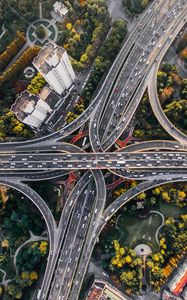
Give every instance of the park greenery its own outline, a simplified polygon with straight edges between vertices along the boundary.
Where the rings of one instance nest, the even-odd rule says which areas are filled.
[[[159,252],[153,254],[148,258],[147,263],[149,274],[148,272],[149,277],[149,281],[152,288],[159,292],[162,286],[166,281],[171,274],[176,268],[182,258],[186,255],[187,247],[187,214],[182,214],[184,215],[180,215],[179,220],[175,220],[171,217],[166,219],[164,225],[161,230],[159,238],[160,249]]]
[[[4,71],[3,70],[10,62],[12,58],[16,55],[19,50],[24,44],[26,41],[25,35],[22,32],[18,31],[16,33],[16,37],[14,39],[6,48],[0,55],[0,71]]]
[[[110,27],[110,19],[108,11],[104,0],[89,0],[84,2],[80,2],[79,5],[73,1],[65,1],[64,3],[68,8],[69,12],[65,22],[59,25],[61,30],[61,34],[59,36],[58,44],[63,46],[67,51],[73,59],[72,62],[74,68],[79,70],[84,68],[88,66],[93,59],[99,46],[102,42],[108,31]]]
[[[179,70],[177,66],[166,63],[162,63],[157,75],[157,79],[158,95],[163,109],[166,115],[174,125],[179,129],[186,134],[187,132],[187,118],[186,120],[187,112],[187,80],[182,78],[179,74]],[[137,111],[136,115],[139,116],[135,119],[137,120],[133,136],[140,139],[144,140],[157,139],[170,139],[169,134],[164,130],[155,117],[150,105],[148,93],[146,90]]]
[[[180,57],[183,61],[184,59],[185,64],[187,61],[187,33],[185,33],[180,39],[178,44],[177,47],[177,51],[176,49],[177,55],[178,53]]]
[[[12,0],[1,0],[0,5],[0,27],[3,24],[10,34],[10,35],[5,42],[3,40],[3,44],[1,49],[2,51],[8,42],[9,44],[12,38],[15,34],[16,30],[20,30],[21,31],[26,32],[27,28],[28,28],[29,24],[38,18],[38,0],[16,0],[18,1]]]
[[[170,275],[178,265],[185,254],[187,249],[187,215],[185,214],[187,205],[187,183],[181,182],[161,185],[144,192],[141,192],[123,207],[108,222],[101,234],[99,243],[96,246],[93,255],[97,258],[107,254],[107,258],[101,260],[103,269],[110,275],[110,279],[119,287],[129,294],[136,294],[141,292],[142,286],[142,270],[146,267],[146,278],[148,283],[153,290],[159,291]],[[151,247],[152,253],[147,257],[145,266],[141,259],[134,251],[134,247],[141,243],[145,243]],[[113,202],[118,197],[124,194],[128,189],[136,186],[137,182],[128,180],[121,183],[113,192]],[[158,242],[155,240],[156,230],[161,223],[161,219],[153,218],[153,210],[164,214],[165,221],[158,234]],[[149,233],[147,231],[146,219],[151,229]],[[150,216],[156,226],[154,229],[154,225],[149,223]],[[132,225],[134,228],[134,235],[132,232]]]
[[[70,112],[66,118],[67,123],[71,122],[81,114],[87,106],[103,74],[108,68],[110,64],[119,50],[121,43],[127,32],[126,22],[121,20],[114,21],[109,35],[103,45],[103,40],[106,36],[111,26],[109,14],[104,0],[91,0],[87,1],[80,1],[80,4],[73,1],[66,1],[65,3],[69,11],[64,23],[60,23],[62,31],[59,38],[58,44],[64,46],[71,56],[73,67],[79,71],[87,68],[94,62],[94,67],[84,92],[75,106],[73,112]],[[21,81],[17,81],[23,70],[32,60],[35,55],[37,55],[39,48],[35,46],[27,49],[23,53],[15,62],[1,73],[0,78],[0,90],[2,90],[2,99],[8,99],[6,109],[10,108],[17,93],[20,93],[24,88],[24,83],[22,87]],[[15,129],[12,114],[6,110],[4,114],[4,106],[1,113],[2,115],[1,137],[3,140],[6,136],[29,137],[31,134],[26,127],[18,121]],[[19,47],[25,42],[24,29],[22,33],[15,31],[14,40],[6,44],[1,55],[6,58],[2,70],[12,59],[19,49],[17,46],[17,40],[20,39]],[[31,4],[29,0],[26,5],[25,0],[21,8],[21,1],[14,1],[9,0],[7,4],[7,9],[11,11],[12,19],[18,14],[27,16],[26,9],[30,15],[30,10]],[[46,82],[41,75],[37,74],[28,86],[29,93],[37,94]],[[44,36],[43,28],[38,26],[35,33]],[[7,118],[6,113],[12,122],[11,123],[10,129],[5,125],[10,123],[6,122]],[[36,4],[34,1],[34,11],[32,16],[37,13]],[[16,29],[22,29],[17,24],[14,19]],[[4,13],[4,1],[1,5],[1,9]],[[10,89],[10,80],[13,84]],[[7,19],[5,14],[5,24]],[[1,106],[1,98],[0,103]]]
[[[45,224],[38,211],[28,200],[27,198],[20,193],[9,189],[6,193],[6,198],[1,191],[0,204],[0,216],[1,224],[0,247],[0,268],[6,272],[6,276],[5,280],[10,279],[8,285],[0,284],[0,291],[1,299],[27,299],[27,288],[34,284],[38,280],[40,275],[44,272],[48,250],[48,243],[41,235],[45,230]],[[33,235],[41,236],[41,239],[36,242],[33,240],[23,246],[17,254],[16,259],[16,264],[14,265],[11,255],[15,254],[17,248],[30,238],[31,231]]]
[[[31,82],[27,87],[27,91],[32,94],[38,94],[41,90],[43,86],[44,86],[46,82],[45,80],[40,73],[37,73],[35,77],[31,80]]]
[[[131,15],[134,16],[132,15],[137,15],[143,12],[144,9],[148,6],[151,1],[152,0],[122,0],[122,2],[126,11]]]
[[[98,85],[100,80],[101,80],[102,76],[108,69],[110,65],[111,65],[119,51],[121,46],[121,44],[127,33],[127,25],[125,21],[121,20],[115,20],[112,25],[111,31],[99,50],[94,62],[94,67],[93,72],[92,72],[87,84],[86,85],[82,95],[84,99],[86,106],[87,107],[91,99],[94,92]]]
[[[15,102],[16,94],[22,92],[25,87],[25,85],[20,81],[12,85],[12,82],[8,81],[7,81],[2,85],[0,87],[0,140],[4,140],[7,138],[29,138],[33,136],[33,134],[29,127],[21,123],[10,110],[11,105]]]
[[[16,79],[16,78],[33,59],[38,53],[40,49],[38,46],[32,46],[25,50],[21,56],[14,62],[13,63],[10,67],[3,71],[1,75],[0,76],[0,85],[2,85],[5,81],[9,80]]]
[[[113,244],[115,255],[111,258],[109,269],[111,270],[112,274],[112,279],[118,281],[120,278],[120,280],[123,284],[125,288],[126,293],[133,294],[131,293],[136,294],[141,289],[142,283],[142,266],[143,262],[141,258],[136,255],[135,251],[131,249],[128,247],[122,247],[117,240],[113,240]]]
[[[39,47],[35,46],[27,49],[23,53],[15,62],[1,73],[0,78],[0,106],[1,110],[0,115],[0,139],[2,140],[8,137],[19,137],[28,138],[32,136],[33,134],[29,128],[18,120],[14,115],[9,109],[15,100],[16,94],[24,90],[25,85],[20,81],[16,79],[22,72],[26,66],[30,63],[34,56],[36,56],[39,50]],[[4,68],[15,54],[19,48],[19,45],[24,42],[25,39],[23,34],[18,32],[17,37],[6,49],[1,55],[5,60],[5,64],[1,63],[1,68]],[[30,89],[34,92],[42,88],[45,82],[41,76],[37,76],[38,82],[33,79],[34,83],[31,82]]]
[[[142,140],[163,139],[163,140],[170,139],[169,135],[158,122],[152,110],[149,100],[148,92],[146,91],[143,96],[140,104],[136,113],[136,124],[135,129],[133,133],[133,136]]]
[[[45,201],[52,212],[53,215],[56,221],[59,221],[62,209],[61,200],[62,187],[60,184],[50,181],[46,180],[46,181],[35,182],[31,182],[29,183],[30,187],[36,191]]]
[[[5,139],[7,137],[12,138],[10,137],[28,138],[29,138],[33,136],[33,134],[29,128],[24,124],[19,121],[12,112],[7,109],[5,109],[2,111],[2,115],[0,115],[0,139],[1,141]]]
[[[75,107],[75,111],[70,113],[65,120],[69,123],[76,119],[89,104],[92,97],[103,75],[109,68],[109,67],[114,60],[116,56],[120,49],[121,44],[127,33],[127,29],[126,22],[122,20],[115,20],[112,25],[111,31],[106,39],[103,43],[99,50],[98,49],[97,55],[94,61],[94,65],[89,79],[83,91],[79,101]]]
[[[35,33],[39,39],[43,39],[46,35],[46,30],[44,26],[40,25],[38,25],[35,30]]]
[[[174,125],[187,135],[187,118],[186,120],[187,112],[187,80],[182,78],[179,74],[179,70],[177,66],[166,63],[162,63],[157,75],[157,79],[158,93],[161,104],[166,115]]]

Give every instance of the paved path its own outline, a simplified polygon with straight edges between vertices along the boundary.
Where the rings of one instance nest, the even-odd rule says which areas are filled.
[[[164,225],[165,218],[163,214],[158,211],[156,211],[152,210],[151,212],[150,210],[150,213],[154,213],[160,215],[162,220],[162,221],[161,225],[157,228],[155,235],[155,238],[158,245],[161,245],[159,244],[158,235],[160,230]]]
[[[4,273],[3,274],[3,279],[1,283],[3,284],[5,280],[5,278],[7,274],[4,270],[0,268],[0,272]]]
[[[8,64],[4,70],[5,72],[9,67],[10,69],[10,67],[23,53],[29,46],[29,44],[27,40],[26,41],[25,43],[17,53],[12,59],[9,64]]]
[[[126,20],[126,21],[128,24],[128,30],[129,32],[133,29],[135,25],[138,21],[139,18],[134,18],[134,19],[127,15],[129,14],[125,13],[124,7],[122,3],[122,0],[107,0],[106,3],[108,7],[108,10],[113,20],[118,19]]]
[[[120,214],[117,218],[115,224],[115,228],[118,229],[119,233],[121,234],[118,240],[119,242],[121,240],[124,235],[124,234],[121,228],[117,225],[118,221],[122,214]]]
[[[126,13],[125,15],[124,7],[122,3],[122,0],[108,0],[106,1],[108,8],[108,10],[110,14],[113,19],[122,19],[128,21],[126,22],[131,22],[132,20]]]
[[[136,300],[160,300],[160,294],[158,294],[154,292],[150,292],[150,293],[145,294],[141,296],[134,296],[133,299]]]
[[[33,41],[30,40],[30,36],[29,35],[30,31],[33,27],[34,30],[36,28],[35,24],[36,24],[41,21],[41,22],[43,21],[44,22],[48,22],[48,25],[44,27],[48,28],[47,29],[51,26],[53,26],[55,33],[55,37],[54,35],[53,41],[56,42],[58,37],[58,29],[56,25],[56,20],[55,20],[52,18],[51,20],[42,18],[35,20],[34,22],[30,24],[27,30],[26,35],[27,43],[31,46],[35,45],[37,41],[43,44],[44,44],[49,40],[48,37],[46,37],[43,39],[42,40],[36,37]]]
[[[39,16],[41,20],[42,18],[42,1],[40,0],[39,3]]]

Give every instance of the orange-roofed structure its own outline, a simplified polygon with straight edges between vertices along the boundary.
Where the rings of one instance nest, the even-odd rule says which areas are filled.
[[[168,285],[168,287],[173,296],[179,297],[179,299],[182,299],[187,300],[186,295],[186,291],[185,287],[187,286],[187,257],[180,265],[176,271],[175,274],[171,280]]]
[[[183,290],[184,286],[185,287],[187,283],[187,271],[186,269],[184,276],[183,274],[182,278],[180,278],[176,286],[172,292],[173,292],[173,294],[179,295]]]
[[[90,290],[86,299],[87,300],[130,300],[130,298],[122,293],[117,289],[108,283],[104,281],[100,280],[95,280]]]

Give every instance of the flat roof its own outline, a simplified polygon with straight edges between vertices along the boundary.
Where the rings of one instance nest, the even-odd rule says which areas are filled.
[[[60,97],[59,95],[58,95],[47,86],[45,86],[40,92],[38,95],[39,97],[49,105],[51,109],[54,109],[55,106],[58,101],[59,101]]]
[[[62,56],[65,51],[65,49],[50,41],[47,43],[46,43],[44,47],[39,51],[38,55],[34,58],[33,63],[33,65],[39,69],[41,73],[47,74],[53,67],[47,62],[54,56],[56,56],[59,62]]]
[[[14,103],[11,107],[11,111],[21,120],[23,120],[27,114],[23,111],[29,104],[31,101],[34,104],[38,101],[39,97],[37,95],[31,94],[26,90],[19,95]]]
[[[68,11],[67,7],[61,2],[57,1],[53,4],[54,9],[58,10],[58,11],[64,15],[66,15]]]

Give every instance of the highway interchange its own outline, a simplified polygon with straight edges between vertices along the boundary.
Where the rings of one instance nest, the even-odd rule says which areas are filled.
[[[148,189],[163,183],[187,180],[187,137],[171,124],[162,111],[159,102],[156,87],[156,74],[163,56],[174,39],[186,22],[187,4],[185,0],[155,0],[151,4],[124,43],[115,61],[111,67],[97,94],[92,100],[88,108],[72,123],[49,135],[29,141],[6,143],[0,143],[0,178],[1,184],[17,189],[31,200],[39,209],[47,225],[50,247],[46,270],[41,288],[37,299],[70,300],[77,300],[78,296],[96,240],[105,224],[119,208],[138,194]],[[150,95],[152,108],[160,123],[176,141],[150,141],[133,144],[115,152],[110,152],[110,148],[128,127],[147,87]],[[37,180],[43,180],[61,177],[73,170],[88,170],[82,175],[69,196],[64,206],[58,227],[48,207],[38,194],[22,182]],[[107,170],[125,178],[135,178],[142,181],[138,186],[129,190],[104,210],[106,198],[106,187],[104,175],[101,170]],[[78,147],[65,142],[60,141],[89,121],[89,138],[91,149],[89,153]]]

